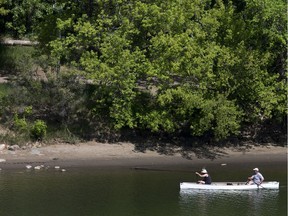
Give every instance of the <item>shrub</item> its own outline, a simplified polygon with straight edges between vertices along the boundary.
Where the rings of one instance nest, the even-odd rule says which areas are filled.
[[[17,131],[22,132],[23,132],[27,131],[28,127],[28,126],[27,122],[25,118],[19,118],[17,113],[16,115],[15,113],[14,120],[14,127]]]
[[[36,120],[31,128],[30,133],[31,138],[35,140],[42,140],[46,135],[47,130],[47,126],[45,122],[41,120]]]
[[[34,47],[18,46],[12,46],[12,47],[0,45],[0,68],[1,72],[5,72],[8,75],[19,75],[20,72],[24,72],[27,73],[31,71],[33,63],[32,55],[34,51]]]

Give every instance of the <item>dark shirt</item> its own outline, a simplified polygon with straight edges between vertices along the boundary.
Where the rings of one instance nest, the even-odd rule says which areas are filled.
[[[203,180],[205,183],[206,184],[211,184],[212,181],[210,175],[208,175],[208,176],[203,178]]]

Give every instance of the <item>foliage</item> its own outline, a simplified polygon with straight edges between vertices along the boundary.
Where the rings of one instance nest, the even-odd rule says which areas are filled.
[[[28,128],[28,124],[25,118],[19,118],[17,113],[16,115],[15,113],[14,120],[14,128],[21,133],[23,133],[27,132]]]
[[[36,120],[32,126],[30,130],[31,137],[35,140],[42,140],[46,135],[47,130],[47,126],[45,122],[41,120]]]
[[[32,106],[27,106],[21,111],[18,112],[20,113],[15,113],[14,115],[13,128],[17,131],[23,134],[27,133],[29,131],[30,125],[29,121],[25,120],[31,115],[32,115]],[[21,117],[18,116],[21,115]]]
[[[34,62],[33,58],[34,48],[32,47],[11,47],[0,45],[0,70],[5,72],[7,76],[8,75],[17,75],[21,72],[27,73],[31,73]]]
[[[259,1],[248,1],[245,7],[237,8],[230,2],[217,1],[209,5],[209,1],[195,1],[191,5],[191,1],[142,2],[115,1],[98,4],[94,14],[58,19],[57,25],[64,37],[51,42],[52,54],[84,70],[87,78],[92,79],[96,83],[106,86],[109,92],[108,98],[101,100],[102,106],[108,106],[110,111],[110,117],[115,120],[115,128],[131,127],[146,127],[154,131],[163,130],[173,132],[190,128],[191,134],[200,136],[209,131],[214,131],[214,137],[223,138],[238,131],[241,125],[241,121],[250,122],[260,121],[271,118],[278,108],[284,109],[283,94],[279,95],[279,91],[285,91],[280,83],[285,81],[269,68],[284,51],[283,46],[276,48],[273,44],[277,41],[286,44],[284,28],[283,6],[274,6],[268,2],[265,6]],[[141,110],[137,109],[141,92],[138,84],[139,80],[145,84],[144,88],[151,89],[156,89],[156,93],[151,95],[148,103]],[[274,26],[277,33],[270,31]],[[271,44],[267,47],[263,42]]]
[[[0,102],[5,96],[5,95],[9,94],[10,86],[8,83],[1,83],[0,86]]]
[[[5,20],[7,32],[12,32],[12,36],[17,38],[22,37],[28,36],[28,35],[32,36],[36,34],[35,30],[37,29],[38,23],[42,21],[45,15],[49,13],[52,9],[52,4],[46,1],[32,0],[22,0],[20,1],[10,1],[9,4],[10,11],[9,16],[5,17],[6,20]]]
[[[5,4],[9,3],[8,2],[8,0],[0,0],[0,16],[3,16],[8,14],[9,13],[9,9],[8,11],[6,7],[5,9]]]
[[[287,114],[286,108],[287,22],[285,2],[276,0],[204,0],[130,1],[126,0],[80,1],[47,1],[23,0],[12,7],[14,31],[22,34],[35,31],[40,42],[41,51],[48,55],[47,61],[57,67],[57,77],[50,77],[48,82],[40,82],[25,78],[18,84],[18,91],[24,95],[18,101],[11,99],[17,104],[31,105],[36,108],[38,116],[69,125],[85,123],[90,127],[103,124],[112,125],[116,129],[126,128],[148,130],[156,132],[178,133],[199,136],[210,134],[212,138],[221,140],[238,133],[246,125],[258,125],[273,119],[282,121]],[[27,24],[22,22],[22,17],[30,14],[32,7],[40,12],[33,15]],[[61,64],[71,67],[69,76],[58,69]]]

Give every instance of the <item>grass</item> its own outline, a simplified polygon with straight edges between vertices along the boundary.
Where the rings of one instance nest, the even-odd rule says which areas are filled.
[[[47,134],[44,140],[44,141],[48,142],[52,142],[52,143],[56,141],[73,144],[79,143],[81,141],[80,138],[70,132],[70,130],[66,127],[62,127],[60,128],[54,125],[55,126],[50,125],[50,127],[48,126]]]
[[[10,92],[11,88],[10,84],[6,83],[0,83],[0,98],[1,98],[6,95]]]
[[[32,54],[33,56],[34,51],[34,47],[22,46],[10,46],[0,45],[0,71],[6,75],[15,75],[16,72],[25,70],[26,69],[31,66]]]

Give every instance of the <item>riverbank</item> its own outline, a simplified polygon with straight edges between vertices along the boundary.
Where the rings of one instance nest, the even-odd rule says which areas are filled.
[[[3,149],[0,153],[0,167],[2,170],[9,169],[26,169],[26,165],[30,165],[33,167],[41,165],[52,168],[56,166],[67,169],[82,168],[86,167],[103,169],[112,168],[146,169],[157,170],[175,170],[179,169],[184,170],[189,170],[194,169],[200,166],[212,167],[216,165],[219,166],[224,166],[236,164],[251,167],[263,164],[282,164],[287,167],[287,148],[283,147],[270,145],[260,146],[250,146],[222,148],[204,148],[184,149],[176,147],[165,147],[141,150],[137,149],[134,144],[128,143],[107,144],[94,142],[88,142],[75,145],[67,144],[62,144],[50,145],[34,148],[13,150]]]

